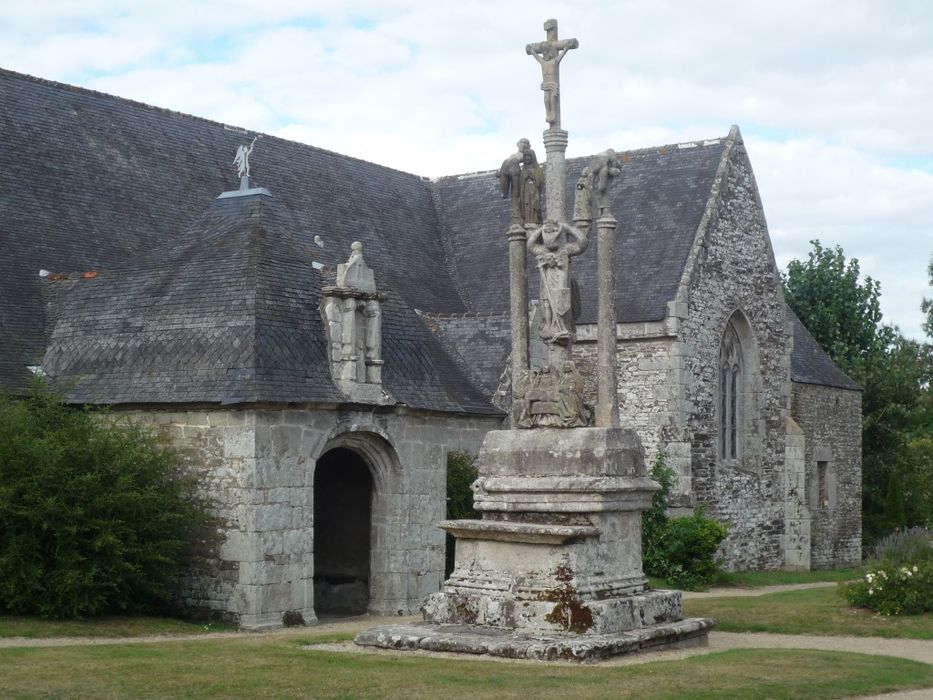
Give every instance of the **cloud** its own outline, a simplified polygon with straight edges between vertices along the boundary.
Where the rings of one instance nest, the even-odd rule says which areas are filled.
[[[922,337],[920,301],[927,289],[926,269],[933,246],[933,174],[924,171],[892,168],[852,148],[831,145],[813,139],[778,142],[749,138],[746,142],[761,193],[778,262],[783,268],[791,258],[806,259],[810,240],[819,239],[825,246],[840,245],[848,257],[859,258],[862,273],[882,282],[882,309],[885,319],[900,326],[902,331],[913,337]]]

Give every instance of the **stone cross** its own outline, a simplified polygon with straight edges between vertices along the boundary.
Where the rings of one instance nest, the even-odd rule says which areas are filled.
[[[553,128],[560,128],[559,64],[568,50],[579,48],[579,43],[577,39],[558,40],[558,24],[556,19],[549,19],[543,24],[547,37],[545,41],[526,45],[526,53],[534,57],[541,65],[543,78],[541,88],[544,92],[544,97],[546,112],[546,121]]]

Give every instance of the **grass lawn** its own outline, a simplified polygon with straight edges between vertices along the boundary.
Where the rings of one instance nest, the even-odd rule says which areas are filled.
[[[837,698],[886,692],[900,689],[933,687],[933,666],[895,658],[835,652],[784,650],[735,650],[678,660],[619,667],[554,665],[389,655],[342,653],[302,649],[302,645],[315,642],[313,633],[297,636],[259,635],[228,639],[129,645],[0,649],[0,696],[7,698],[191,697],[362,698],[524,698],[573,700],[580,698],[687,698],[715,700],[734,698]]]
[[[717,587],[729,587],[752,588],[776,585],[847,581],[856,579],[864,575],[864,568],[850,568],[846,569],[808,571],[775,571],[753,572],[720,572],[717,579],[713,585]],[[654,588],[673,588],[670,584],[662,579],[654,577],[648,577],[650,585]]]
[[[201,623],[170,618],[131,616],[110,616],[80,620],[60,620],[4,615],[0,615],[0,638],[18,637],[37,638],[68,637],[127,637],[153,635],[192,634],[235,630],[234,626],[223,623]]]
[[[752,597],[731,597],[684,600],[685,616],[717,618],[719,630],[735,632],[765,632],[799,634],[898,637],[918,639],[933,639],[933,614],[895,617],[882,616],[867,610],[849,608],[836,587],[781,592]]]
[[[859,578],[864,574],[864,568],[858,568],[806,571],[775,571],[753,572],[721,572],[715,585],[725,587],[731,586],[752,588],[764,586],[809,583],[847,581]]]

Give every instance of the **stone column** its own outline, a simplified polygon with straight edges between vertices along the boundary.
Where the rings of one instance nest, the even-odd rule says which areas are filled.
[[[508,229],[510,280],[511,343],[512,347],[512,373],[513,391],[515,382],[522,372],[528,369],[528,308],[526,231],[520,224],[514,224]]]
[[[346,296],[343,301],[343,316],[341,366],[341,373],[339,379],[349,382],[359,381],[357,370],[357,365],[359,358],[357,352],[357,337],[358,331],[356,313],[358,301],[354,296]]]
[[[597,258],[598,302],[597,355],[597,400],[595,422],[596,427],[618,427],[618,395],[616,365],[617,350],[616,331],[617,322],[615,308],[614,243],[617,220],[608,212],[597,219],[598,241]]]
[[[546,153],[546,219],[562,222],[566,220],[565,195],[565,154],[568,143],[568,132],[559,128],[553,127],[543,131],[543,137]]]
[[[384,363],[381,357],[381,304],[377,297],[366,300],[365,310],[366,324],[366,336],[365,340],[366,348],[366,383],[375,384],[382,384],[382,367]]]

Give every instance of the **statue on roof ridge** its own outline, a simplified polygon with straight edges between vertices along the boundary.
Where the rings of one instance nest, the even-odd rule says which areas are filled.
[[[260,135],[256,135],[248,147],[242,144],[238,147],[233,164],[237,169],[239,178],[248,178],[250,174],[249,157],[253,149],[256,142]]]

